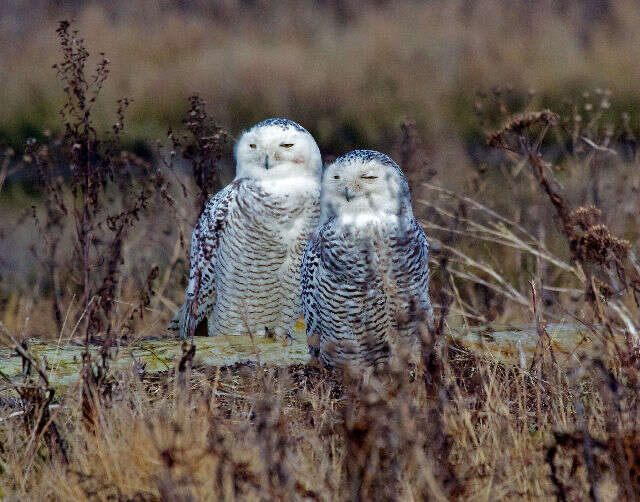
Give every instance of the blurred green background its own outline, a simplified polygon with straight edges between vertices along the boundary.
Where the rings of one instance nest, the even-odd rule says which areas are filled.
[[[499,85],[512,87],[523,95],[535,90],[535,104],[558,107],[568,95],[599,86],[612,90],[614,107],[630,112],[636,128],[635,113],[640,103],[640,2],[624,0],[554,1],[495,0],[405,1],[364,0],[271,1],[259,0],[155,0],[86,2],[66,0],[15,0],[0,3],[0,141],[20,151],[26,138],[59,129],[58,110],[62,102],[61,87],[51,67],[60,57],[54,33],[59,19],[72,19],[95,57],[103,50],[111,61],[111,75],[96,111],[105,128],[114,121],[115,100],[124,96],[133,100],[125,130],[127,141],[143,151],[145,143],[163,138],[168,128],[180,126],[189,94],[199,93],[208,101],[210,113],[234,134],[269,116],[284,116],[300,122],[315,135],[324,153],[337,154],[355,147],[372,146],[387,150],[395,142],[401,120],[410,117],[428,143],[467,146],[480,140],[480,126],[473,113],[475,92]]]

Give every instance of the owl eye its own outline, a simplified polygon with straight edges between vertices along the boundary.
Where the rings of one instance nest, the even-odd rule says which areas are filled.
[[[287,149],[292,147],[293,145],[293,143],[283,143],[279,145],[284,148],[288,148]]]
[[[249,145],[251,149],[255,149],[256,148],[256,144],[253,143]]]
[[[362,179],[370,180],[377,179],[377,176],[372,176],[362,175],[361,178]]]
[[[340,179],[340,176],[339,175],[335,175],[333,178],[337,180],[338,179]]]

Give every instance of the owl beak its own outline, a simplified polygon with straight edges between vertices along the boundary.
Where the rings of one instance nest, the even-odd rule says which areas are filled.
[[[349,190],[346,186],[344,192],[345,198],[347,201],[348,202],[351,200],[352,196],[349,192]]]
[[[269,158],[267,154],[265,157],[265,161],[264,166],[267,171],[269,168]]]

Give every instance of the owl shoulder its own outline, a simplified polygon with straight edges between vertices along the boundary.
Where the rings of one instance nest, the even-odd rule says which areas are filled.
[[[240,194],[242,185],[239,180],[233,182],[226,186],[209,199],[194,228],[192,236],[192,253],[203,253],[207,256],[211,257],[217,247],[222,234],[228,226],[228,220],[230,209],[237,200]]]

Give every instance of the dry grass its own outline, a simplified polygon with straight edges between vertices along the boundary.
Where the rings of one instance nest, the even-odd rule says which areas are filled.
[[[637,492],[636,399],[623,384],[614,391],[608,374],[595,365],[584,364],[589,375],[572,374],[558,365],[543,380],[533,371],[500,366],[489,359],[476,359],[457,350],[445,357],[445,375],[440,397],[428,394],[419,372],[412,378],[403,366],[392,368],[389,374],[373,375],[339,384],[341,377],[313,367],[292,367],[280,370],[242,365],[227,369],[194,368],[188,399],[176,373],[142,377],[126,372],[117,376],[111,399],[99,411],[94,427],[85,425],[76,387],[51,412],[64,437],[70,464],[25,433],[20,416],[0,423],[0,459],[3,472],[0,489],[7,499],[139,500],[300,499],[323,500],[462,499],[485,500],[552,499],[562,492],[568,500],[582,500],[593,485],[599,500],[613,500]],[[433,419],[439,401],[442,407],[442,427],[435,429]],[[550,467],[551,451],[557,481],[554,485]],[[583,441],[582,431],[588,432],[593,444]],[[450,461],[453,471],[441,472]],[[623,447],[622,452],[615,450],[617,440]],[[590,482],[590,467],[596,475]],[[3,417],[13,410],[5,407]]]

